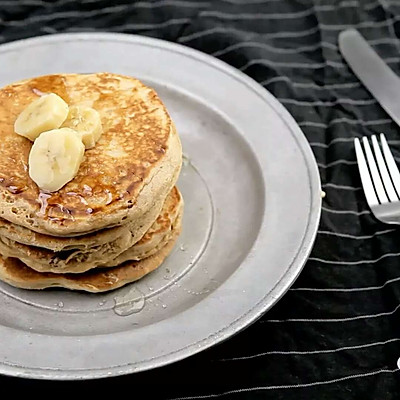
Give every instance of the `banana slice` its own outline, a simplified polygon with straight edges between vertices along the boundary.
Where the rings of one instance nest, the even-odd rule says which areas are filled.
[[[36,139],[32,146],[29,157],[29,174],[32,180],[43,190],[51,192],[57,191],[76,176],[84,155],[85,148],[78,133],[72,129],[68,128],[61,128],[44,132]]]
[[[103,131],[103,130],[99,113],[91,107],[80,105],[74,105],[70,107],[68,116],[66,120],[63,125],[63,127],[68,127],[73,129],[77,131],[81,136],[81,138],[87,150],[88,149],[93,148],[100,137]]]
[[[16,133],[33,141],[43,132],[54,129],[59,128],[68,116],[69,108],[67,104],[61,97],[54,93],[50,93],[42,96],[31,103],[25,108],[17,118],[14,125],[14,129]]]

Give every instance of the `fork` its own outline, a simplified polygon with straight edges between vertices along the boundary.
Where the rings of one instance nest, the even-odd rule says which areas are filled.
[[[388,224],[400,224],[400,173],[388,144],[386,140],[385,135],[381,132],[380,137],[381,146],[376,136],[372,135],[371,137],[373,152],[367,137],[363,137],[362,140],[364,151],[358,138],[354,138],[354,143],[358,167],[366,200],[374,216],[379,220]]]

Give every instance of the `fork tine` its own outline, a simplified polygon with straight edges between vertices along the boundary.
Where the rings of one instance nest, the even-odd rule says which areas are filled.
[[[376,160],[379,168],[380,175],[382,179],[385,189],[390,201],[398,201],[398,197],[394,188],[385,162],[377,138],[373,134],[371,138]]]
[[[356,155],[358,167],[360,175],[365,196],[370,207],[379,204],[378,200],[376,196],[372,181],[369,172],[368,168],[361,145],[359,138],[355,138],[354,141]]]
[[[392,154],[392,153],[388,145],[384,134],[382,133],[381,132],[380,136],[383,152],[390,174],[392,180],[395,188],[398,194],[400,195],[400,173]]]
[[[378,171],[377,166],[370,147],[367,137],[363,137],[363,143],[368,163],[369,169],[371,173],[372,179],[376,193],[381,204],[382,203],[387,203],[388,201],[380,176]]]

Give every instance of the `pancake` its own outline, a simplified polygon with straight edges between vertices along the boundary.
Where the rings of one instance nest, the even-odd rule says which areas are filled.
[[[105,267],[112,267],[129,260],[138,261],[146,258],[156,253],[169,242],[171,238],[175,233],[172,228],[177,225],[180,226],[183,215],[184,201],[179,191],[176,191],[173,196],[163,209],[162,212],[155,222],[140,240],[131,247],[109,262],[103,262],[98,266]]]
[[[40,272],[67,273],[81,273],[93,268],[100,266],[112,267],[128,260],[139,260],[147,257],[153,254],[169,240],[171,233],[172,226],[177,219],[182,214],[183,204],[183,199],[178,189],[174,187],[168,196],[164,204],[160,214],[138,243],[132,235],[127,240],[124,235],[112,242],[82,250],[78,250],[55,252],[45,249],[20,243],[0,236],[0,253],[3,257],[10,258],[10,257],[19,259],[31,268]]]
[[[11,84],[0,90],[0,196],[0,217],[15,224],[43,234],[57,236],[77,236],[103,229],[130,223],[130,231],[135,232],[143,223],[143,219],[153,207],[158,207],[158,212],[147,226],[153,222],[160,210],[179,173],[182,160],[181,144],[168,112],[155,91],[134,78],[108,73],[91,74],[66,74],[50,75],[29,79]],[[58,191],[51,194],[43,194],[27,173],[28,157],[32,143],[14,132],[13,124],[22,110],[42,93],[58,93],[69,105],[76,104],[91,106],[100,113],[104,132],[94,148],[85,151],[84,159],[75,178]]]
[[[121,243],[125,241],[131,241],[127,248],[132,245],[142,237],[160,213],[164,203],[156,202],[147,212],[140,216],[132,223],[127,223],[124,225],[100,230],[80,236],[67,237],[53,236],[40,233],[31,230],[27,228],[13,223],[0,217],[0,236],[9,240],[28,245],[48,249],[56,252],[73,250],[73,249],[85,251],[93,247],[110,244],[115,241],[119,241]],[[176,182],[180,171],[180,166],[175,172],[176,176],[173,177],[171,184],[171,189]]]
[[[30,289],[43,289],[51,287],[58,287],[95,293],[103,292],[115,289],[140,279],[160,266],[168,255],[170,254],[180,233],[181,227],[181,221],[180,218],[172,228],[172,234],[170,239],[167,244],[156,253],[151,256],[140,261],[128,261],[116,267],[104,269],[102,268],[97,268],[81,274],[65,274],[43,273],[33,270],[17,259],[0,257],[0,279],[15,287]]]

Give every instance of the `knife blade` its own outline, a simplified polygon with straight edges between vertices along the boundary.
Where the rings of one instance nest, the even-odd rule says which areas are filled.
[[[357,30],[353,29],[348,29],[339,33],[339,49],[344,58],[355,74],[382,107],[397,124],[400,125],[400,78],[394,72],[380,57]]]

